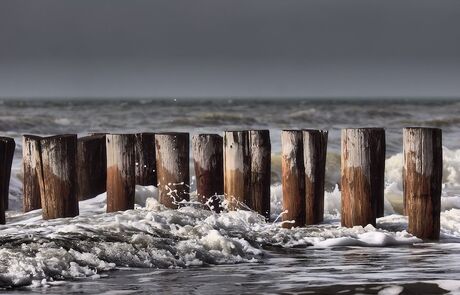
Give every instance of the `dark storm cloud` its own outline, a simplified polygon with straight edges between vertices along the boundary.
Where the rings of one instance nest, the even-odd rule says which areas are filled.
[[[460,51],[460,1],[418,1],[326,0],[315,1],[271,0],[239,0],[225,1],[213,0],[125,1],[115,0],[99,1],[95,0],[23,1],[0,1],[0,96],[43,95],[139,95],[143,96],[172,95],[273,95],[302,96],[327,95],[359,95],[358,86],[367,90],[361,95],[368,95],[375,90],[375,95],[412,95],[429,94],[454,95],[460,90],[454,81],[459,77]],[[394,75],[408,79],[408,85],[403,85]]]

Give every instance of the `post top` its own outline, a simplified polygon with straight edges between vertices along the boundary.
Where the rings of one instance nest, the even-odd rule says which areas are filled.
[[[297,132],[301,132],[304,130],[302,129],[283,129],[282,132],[288,132],[292,133]]]
[[[302,129],[303,132],[317,132],[324,133],[329,131],[326,129],[312,129],[308,128],[306,129]]]
[[[201,134],[196,134],[192,136],[194,137],[222,137],[218,134],[214,133],[199,133]]]
[[[104,136],[127,136],[131,137],[132,135],[134,138],[134,134],[132,133],[108,133]]]
[[[384,132],[385,128],[381,127],[359,127],[355,128],[351,127],[346,127],[348,128],[342,128],[342,130],[359,130],[363,131],[368,130],[383,130]]]
[[[15,140],[11,137],[6,137],[0,136],[0,140],[5,141],[13,141]]]
[[[101,139],[105,137],[107,135],[105,134],[92,134],[90,135],[89,135],[81,137],[78,138],[79,141],[88,141],[94,139]]]
[[[173,131],[175,132],[158,132],[154,134],[157,135],[162,136],[165,135],[189,135],[189,133],[187,132],[177,132]]]
[[[27,134],[23,134],[23,136],[22,134],[23,138],[29,138],[34,139],[38,140],[36,139],[41,139],[42,137],[37,135]]]
[[[252,132],[259,132],[264,133],[268,133],[271,131],[268,129],[250,129],[247,131]]]
[[[154,135],[157,133],[153,132],[138,132],[134,134],[137,136],[142,135]]]
[[[77,138],[77,134],[60,134],[56,135],[40,137],[39,138],[43,140],[51,140],[65,138],[73,137]]]
[[[441,128],[431,127],[420,127],[414,126],[410,126],[408,127],[404,127],[403,130],[431,130],[436,131],[434,130],[442,131],[442,129]]]
[[[248,130],[224,130],[224,133],[229,133],[242,132],[246,132],[246,133],[250,131]]]

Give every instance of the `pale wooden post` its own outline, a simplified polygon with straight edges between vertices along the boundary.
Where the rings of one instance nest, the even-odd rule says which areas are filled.
[[[342,198],[342,226],[351,227],[358,225],[365,226],[369,224],[375,225],[379,210],[383,210],[384,176],[385,148],[384,129],[380,128],[358,128],[356,129],[342,129],[342,136],[341,178]]]
[[[294,221],[294,223],[284,223],[282,226],[288,228],[305,226],[306,222],[305,182],[305,173],[303,155],[303,134],[301,130],[283,130],[281,134],[281,139],[282,151],[281,155],[282,159],[282,180],[283,202],[283,209],[286,213],[283,216],[283,221]]]
[[[223,195],[224,191],[223,182],[223,139],[220,135],[214,134],[200,134],[192,136],[192,148],[196,181],[198,200],[202,203],[207,204],[209,208],[217,212],[221,211],[220,199],[216,195]]]
[[[229,211],[244,207],[244,205],[251,192],[250,185],[250,160],[248,131],[226,131],[224,134],[224,192],[227,202]]]
[[[170,208],[178,208],[181,201],[189,201],[189,181],[190,176],[189,167],[189,133],[173,133],[161,133],[155,134],[156,158],[156,167],[158,183],[159,197],[160,203]]]
[[[441,129],[433,128],[404,128],[403,133],[404,164],[403,175],[405,210],[408,216],[408,231],[418,237],[423,239],[438,240],[440,233],[440,217],[442,178],[442,133]]]
[[[40,155],[34,155],[40,158],[38,165],[41,201],[43,219],[50,219],[68,217],[73,217],[79,214],[78,202],[76,190],[76,164],[77,134],[67,134],[41,138],[40,141]]]
[[[106,141],[107,163],[107,212],[111,212],[128,210],[134,208],[135,192],[135,163],[134,134],[106,134]]]

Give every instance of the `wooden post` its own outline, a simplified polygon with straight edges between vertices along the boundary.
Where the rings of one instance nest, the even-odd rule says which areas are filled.
[[[77,191],[79,200],[84,200],[92,198],[106,191],[106,174],[107,170],[106,153],[106,139],[105,135],[92,135],[89,136],[78,138],[77,143],[77,179],[78,187]]]
[[[77,216],[79,212],[77,195],[76,194],[76,163],[77,135],[73,134],[67,134],[41,138],[40,143],[41,155],[34,155],[40,158],[38,165],[42,210],[43,219],[50,219]]]
[[[135,163],[136,184],[144,186],[153,185],[157,185],[156,167],[155,156],[155,133],[139,133],[135,135]]]
[[[305,181],[305,173],[303,157],[303,132],[300,130],[283,130],[281,134],[281,139],[282,151],[281,155],[282,167],[282,180],[283,202],[283,210],[287,212],[283,216],[283,221],[294,221],[294,223],[284,223],[283,227],[289,228],[294,227],[305,226],[306,222]]]
[[[40,141],[41,137],[32,135],[24,135],[23,138],[23,207],[23,212],[27,212],[41,208],[40,190],[38,170],[37,168],[39,164],[41,151],[40,148]]]
[[[271,173],[271,146],[269,130],[251,130],[249,133],[250,157],[251,173],[250,186],[251,192],[247,200],[247,205],[252,209],[262,215],[269,221],[270,215],[270,195]]]
[[[0,143],[3,147],[2,146],[2,151],[3,155],[2,164],[0,167],[0,188],[1,192],[0,193],[1,199],[3,199],[5,212],[9,207],[9,186],[11,175],[11,171],[12,163],[14,155],[15,147],[15,142],[13,138],[5,137],[0,137]]]
[[[8,208],[9,186],[11,174],[11,170],[15,147],[15,143],[13,138],[5,137],[0,137],[0,204],[0,224],[5,224],[5,212]]]
[[[229,210],[235,210],[242,207],[251,193],[250,182],[250,165],[249,142],[249,136],[247,131],[226,131],[224,134],[224,192],[227,204]]]
[[[169,208],[178,208],[181,201],[189,201],[189,146],[189,133],[173,133],[163,133],[155,134],[156,158],[156,167],[158,183],[159,197],[159,202]]]
[[[370,223],[375,226],[377,216],[383,213],[384,173],[385,151],[385,131],[381,128],[358,128],[356,129],[343,129],[342,132],[341,184],[342,192],[342,226],[351,227],[358,225],[365,226]]]
[[[223,139],[220,135],[214,134],[200,134],[192,136],[192,148],[196,181],[198,199],[201,203],[206,204],[213,210],[220,213],[221,209],[220,199],[216,195],[224,195],[223,164]]]
[[[323,221],[324,209],[324,194],[325,172],[328,132],[324,130],[303,130],[304,163],[305,171],[305,182],[306,204],[306,224],[309,225],[321,223]]]
[[[424,239],[438,240],[440,233],[440,213],[441,199],[442,177],[442,130],[435,128],[404,128],[403,133],[404,164],[403,173],[403,180],[405,207],[408,217],[408,231],[418,237]]]
[[[107,212],[112,212],[128,210],[134,208],[135,194],[135,151],[134,144],[135,138],[134,134],[106,134],[107,166],[107,180],[106,184],[107,190]]]

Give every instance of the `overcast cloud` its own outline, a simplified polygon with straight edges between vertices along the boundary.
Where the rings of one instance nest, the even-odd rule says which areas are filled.
[[[316,1],[270,0],[183,0],[149,1],[92,0],[20,1],[0,1],[0,97],[202,97],[252,97],[375,96],[460,96],[460,1],[424,1],[320,0]]]

